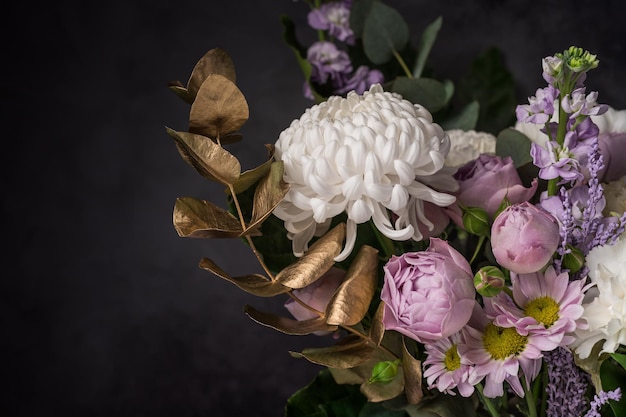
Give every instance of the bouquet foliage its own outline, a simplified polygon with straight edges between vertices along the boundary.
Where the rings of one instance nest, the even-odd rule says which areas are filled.
[[[397,11],[378,0],[309,2],[308,23],[319,39],[308,47],[299,43],[293,21],[283,16],[284,41],[293,50],[304,77],[304,94],[316,102],[266,147],[267,161],[246,171],[226,146],[242,138],[238,132],[250,115],[246,99],[236,84],[234,64],[226,51],[212,48],[197,62],[186,85],[172,81],[169,88],[191,106],[186,130],[167,129],[183,159],[205,178],[223,185],[227,196],[223,205],[189,196],[175,200],[173,226],[181,237],[241,239],[255,255],[262,272],[234,277],[208,257],[200,260],[200,267],[258,297],[282,297],[286,314],[276,315],[246,305],[245,312],[253,321],[291,335],[315,335],[328,341],[328,346],[309,348],[290,354],[322,366],[318,377],[287,400],[285,416],[569,416],[626,415],[622,393],[626,372],[626,188],[626,167],[619,163],[626,148],[626,113],[598,103],[598,93],[585,91],[585,79],[599,63],[595,55],[575,46],[540,60],[545,82],[525,104],[516,104],[514,82],[499,51],[491,48],[473,62],[467,76],[457,82],[437,79],[437,72],[428,66],[428,57],[443,22],[441,17],[423,29],[418,46],[411,46],[408,25]]]

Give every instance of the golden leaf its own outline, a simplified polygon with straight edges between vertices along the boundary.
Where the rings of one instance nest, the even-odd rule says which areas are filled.
[[[168,135],[173,138],[182,157],[185,161],[193,167],[204,177],[211,180],[219,182],[225,185],[230,185],[236,182],[239,178],[241,171],[241,167],[237,158],[207,137],[193,133],[183,132],[178,132],[166,127]]]
[[[218,74],[209,74],[198,90],[197,95],[190,109],[189,132],[200,134],[213,138],[222,137],[239,130],[248,119],[249,115],[248,105],[244,96],[237,86],[227,78]]]
[[[384,307],[384,302],[380,301],[379,305],[373,317],[371,322],[371,326],[369,332],[370,339],[379,346],[383,338],[385,332],[385,328],[383,323]]]
[[[299,260],[283,269],[276,277],[277,281],[291,288],[302,288],[307,286],[314,282],[318,279],[334,265],[334,258],[340,253],[343,241],[345,237],[345,223],[341,223],[319,238]]]
[[[210,202],[189,197],[176,198],[173,214],[173,223],[178,235],[182,237],[203,238],[232,238],[241,236],[243,231],[239,220],[227,211],[215,205]]]
[[[377,280],[378,250],[368,245],[363,245],[348,269],[344,280],[335,293],[329,303],[326,310],[327,323],[333,325],[345,325],[349,326],[354,325],[361,321],[367,312],[374,294]]]
[[[248,228],[253,229],[257,227],[270,216],[275,208],[282,200],[289,190],[289,185],[283,181],[284,166],[282,161],[271,163],[269,170],[264,178],[260,182],[255,191],[253,203],[252,217]]]
[[[199,267],[212,273],[217,276],[226,280],[234,284],[243,290],[251,294],[262,297],[271,297],[288,292],[290,288],[286,287],[274,281],[271,281],[262,275],[254,274],[244,276],[234,277],[231,276],[224,271],[210,259],[205,257],[200,262]]]
[[[368,345],[366,341],[360,338],[352,336],[348,336],[335,345],[329,347],[315,348],[307,348],[300,352],[290,352],[291,355],[298,358],[304,358],[314,363],[332,368],[337,368],[341,369],[352,368],[366,362],[374,352],[374,348]]]
[[[208,51],[196,64],[187,83],[186,87],[179,81],[173,81],[168,84],[168,88],[189,104],[193,103],[200,87],[209,74],[217,74],[222,75],[234,83],[236,82],[235,70],[233,62],[230,56],[222,48],[215,48]]]
[[[338,326],[331,326],[327,325],[322,317],[318,317],[313,319],[300,321],[276,315],[271,313],[261,312],[248,305],[244,307],[244,312],[252,319],[258,323],[290,335],[304,335],[319,331],[327,331],[331,332],[337,330]]]
[[[194,101],[198,91],[205,80],[210,74],[218,74],[225,77],[233,83],[236,83],[236,77],[235,68],[232,60],[228,53],[221,48],[213,48],[206,53],[196,64],[187,83],[187,91]]]
[[[256,168],[243,172],[238,179],[233,185],[236,194],[243,192],[256,183],[265,176],[273,161],[275,150],[274,145],[270,144],[265,145],[268,150],[268,160]],[[225,192],[230,196],[230,189],[226,189]]]
[[[422,401],[423,397],[422,384],[422,365],[421,361],[413,357],[410,352],[409,353],[403,338],[402,368],[404,372],[405,380],[405,392],[409,404],[417,404]]]

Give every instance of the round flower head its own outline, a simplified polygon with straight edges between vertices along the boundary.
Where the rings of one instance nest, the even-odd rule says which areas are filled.
[[[361,96],[351,91],[346,98],[335,96],[306,110],[304,114],[281,133],[276,143],[276,159],[283,161],[285,170],[284,179],[291,189],[273,213],[284,221],[296,256],[300,256],[305,252],[312,237],[326,232],[333,217],[347,212],[347,235],[345,247],[335,260],[345,260],[352,251],[356,238],[356,225],[372,219],[376,227],[387,237],[394,240],[423,239],[419,228],[420,222],[432,228],[432,224],[424,215],[423,202],[430,202],[440,207],[448,206],[455,201],[455,197],[441,191],[455,191],[458,185],[452,176],[453,169],[443,167],[450,145],[449,139],[440,126],[433,123],[431,114],[422,106],[413,104],[395,93],[385,92],[379,84],[375,84]],[[391,224],[389,211],[393,212],[395,221]]]

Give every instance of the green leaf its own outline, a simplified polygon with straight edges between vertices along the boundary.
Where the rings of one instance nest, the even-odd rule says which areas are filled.
[[[515,129],[511,128],[507,128],[500,132],[497,137],[496,146],[496,155],[503,157],[510,156],[513,160],[514,164],[516,168],[520,167],[532,161],[532,158],[530,154],[531,142],[526,135]]]
[[[504,59],[502,52],[496,48],[490,48],[484,53],[477,57],[473,63],[469,72],[459,83],[459,99],[463,103],[468,103],[475,100],[480,103],[480,111],[476,129],[477,130],[491,133],[495,135],[503,129],[512,125],[515,120],[515,109],[517,101],[514,78],[505,66]]]
[[[365,21],[363,31],[363,44],[366,55],[374,64],[383,64],[389,61],[394,56],[394,52],[404,49],[409,39],[409,29],[407,24],[401,14],[396,10],[378,1],[372,3]]]
[[[375,0],[354,0],[351,7],[350,14],[350,26],[356,38],[362,38],[366,19],[370,12],[372,5]]]
[[[422,35],[418,48],[418,54],[415,65],[413,69],[413,77],[420,78],[425,65],[438,33],[441,28],[443,19],[440,15],[438,18],[426,27]]]
[[[441,109],[447,104],[449,97],[446,87],[443,83],[435,79],[427,78],[411,79],[407,77],[398,77],[392,82],[391,90],[401,95],[406,99],[412,102],[423,106],[432,113]]]
[[[626,354],[611,353],[611,357],[615,360],[626,370]]]
[[[610,408],[611,408],[616,416],[626,416],[626,396],[623,392],[626,386],[626,370],[623,366],[623,354],[619,361],[620,362],[609,359],[605,360],[600,367],[600,376],[602,383],[602,389],[605,391],[612,391],[619,387],[622,389],[622,396],[619,402],[609,401]]]
[[[472,417],[476,416],[476,411],[471,398],[465,398],[459,395],[453,396],[442,394],[440,393],[433,399],[414,406],[407,407],[406,410],[410,417],[455,417],[459,416],[468,417]]]
[[[355,385],[340,385],[336,383],[328,370],[322,370],[310,384],[298,391],[288,399],[285,409],[285,417],[351,417],[358,416],[366,402],[366,398],[359,392],[359,387]]]
[[[441,126],[446,130],[460,129],[466,131],[475,129],[477,121],[478,121],[480,105],[477,101],[472,101],[467,105],[458,113],[449,117],[441,122]]]
[[[407,415],[405,411],[401,410],[395,410],[387,408],[381,403],[368,402],[362,409],[358,417],[406,417]]]

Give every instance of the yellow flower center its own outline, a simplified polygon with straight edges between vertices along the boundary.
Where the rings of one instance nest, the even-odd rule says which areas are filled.
[[[528,338],[519,334],[514,328],[503,328],[490,323],[486,328],[482,339],[484,347],[489,354],[496,360],[502,360],[512,355],[516,355],[523,351],[527,343]]]
[[[457,350],[457,346],[455,343],[451,348],[446,351],[445,356],[444,362],[445,366],[448,371],[453,371],[459,368],[461,364],[459,355]]]
[[[559,319],[559,305],[552,298],[545,296],[534,299],[526,305],[524,311],[526,315],[534,318],[548,328]]]

